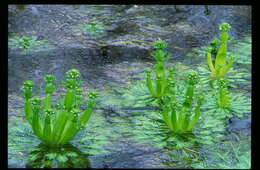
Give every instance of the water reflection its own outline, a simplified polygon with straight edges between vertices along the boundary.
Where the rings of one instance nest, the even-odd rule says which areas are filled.
[[[82,152],[77,148],[71,144],[67,144],[61,147],[57,148],[52,148],[47,146],[43,144],[40,144],[34,148],[33,151],[30,152],[28,161],[26,165],[26,168],[90,168],[91,166],[88,156],[88,155]]]

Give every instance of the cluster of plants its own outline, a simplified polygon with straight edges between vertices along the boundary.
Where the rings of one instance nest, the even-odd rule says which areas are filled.
[[[231,27],[228,23],[224,23],[220,25],[221,35],[220,37],[221,39],[216,38],[214,39],[210,42],[210,47],[208,48],[207,57],[208,66],[211,72],[211,75],[212,79],[216,79],[223,78],[228,72],[232,66],[235,58],[233,55],[229,56],[229,60],[227,57],[228,45],[229,38],[229,34],[228,34],[231,28]]]
[[[45,40],[37,40],[37,37],[35,36],[30,37],[28,36],[16,36],[11,38],[10,38],[8,42],[8,45],[12,48],[19,48],[25,50],[29,50],[33,48],[34,47],[43,45],[47,43],[47,41]]]
[[[33,93],[34,83],[31,79],[24,82],[23,87],[25,101],[25,105],[24,107],[26,118],[32,127],[35,134],[41,141],[47,145],[52,146],[59,146],[68,143],[77,133],[88,121],[93,111],[97,94],[96,92],[89,92],[89,101],[86,109],[82,110],[80,106],[84,100],[82,96],[82,92],[83,90],[80,86],[80,73],[77,69],[72,69],[68,71],[67,70],[65,79],[63,83],[64,86],[67,90],[65,96],[63,100],[59,100],[56,104],[52,104],[52,100],[54,91],[57,90],[57,86],[55,82],[56,78],[55,76],[51,74],[44,77],[46,83],[45,90],[46,97],[42,99],[38,97],[33,97]]]
[[[146,83],[149,90],[152,101],[156,101],[162,110],[160,112],[165,123],[173,132],[178,133],[192,132],[192,131],[199,119],[201,110],[202,109],[222,120],[230,117],[235,114],[240,117],[251,111],[250,102],[246,97],[240,94],[234,94],[230,92],[230,84],[234,82],[226,76],[232,67],[236,57],[233,55],[228,56],[228,51],[229,33],[231,26],[227,23],[221,23],[220,28],[221,34],[219,39],[215,38],[210,42],[206,55],[209,73],[206,81],[199,83],[200,78],[198,73],[195,71],[190,71],[188,72],[184,81],[180,80],[175,73],[176,69],[172,67],[166,67],[164,62],[169,60],[170,54],[166,51],[167,45],[166,41],[159,40],[155,42],[154,47],[155,51],[151,55],[155,58],[156,62],[154,70],[154,76],[152,76],[152,70],[148,69],[146,72]],[[202,102],[204,98],[206,98],[206,102]]]
[[[219,26],[221,31],[220,39],[215,38],[210,42],[210,46],[208,49],[207,56],[208,66],[211,73],[209,79],[210,94],[215,101],[213,102],[210,98],[206,106],[209,110],[215,112],[215,116],[217,113],[222,118],[231,117],[232,113],[236,113],[236,116],[242,117],[242,115],[251,111],[250,103],[243,95],[230,92],[230,88],[234,88],[237,87],[233,85],[238,79],[233,78],[240,75],[237,75],[230,77],[226,74],[230,71],[236,58],[233,54],[228,57],[228,43],[229,37],[228,33],[231,27],[228,23],[224,23]],[[240,82],[244,82],[241,79]],[[244,74],[241,75],[244,76]]]
[[[235,88],[240,87],[244,87],[242,86],[248,85],[248,80],[250,80],[251,74],[251,66],[250,68],[251,60],[251,37],[247,36],[243,39],[239,41],[235,40],[235,39],[228,35],[228,44],[232,45],[232,49],[226,51],[226,66],[232,63],[232,66],[229,68],[225,67],[230,70],[228,70],[224,77],[228,79],[229,83],[229,87]],[[204,62],[197,67],[197,70],[201,78],[201,84],[206,88],[208,87],[208,83],[211,81],[214,76],[214,73],[221,74],[221,72],[214,71],[216,63],[215,59],[216,59],[217,52],[220,47],[221,42],[221,38],[214,37],[209,43],[208,46],[198,47],[200,48],[194,48],[190,53],[186,54],[190,61],[198,60],[198,62],[202,62],[200,60],[206,56],[208,61],[213,67],[213,72],[209,69],[209,65],[204,64]],[[235,53],[235,58],[234,56]]]
[[[112,144],[111,137],[115,137],[119,135],[115,134],[111,134],[111,129],[114,129],[115,124],[112,125],[104,118],[101,110],[96,110],[89,120],[85,128],[81,129],[76,135],[71,142],[69,142],[71,147],[67,147],[69,144],[65,144],[61,146],[56,147],[47,145],[41,142],[34,133],[30,124],[22,118],[13,116],[8,124],[8,163],[10,167],[17,165],[21,167],[50,167],[54,168],[69,167],[81,167],[83,168],[87,166],[87,163],[83,161],[86,160],[86,154],[91,155],[104,154],[109,152],[106,146],[111,146]],[[77,155],[71,153],[72,150],[69,148],[74,148],[76,147],[82,152]],[[29,155],[28,162],[25,162],[25,157],[21,157],[20,153],[22,153],[25,155]],[[97,107],[99,101],[96,101],[95,108]],[[56,100],[56,93],[54,97],[53,95],[53,100]],[[109,147],[110,150],[113,147]],[[83,94],[85,96],[87,95]]]
[[[232,85],[237,81],[242,82],[246,80],[239,79],[245,75],[243,74],[239,75],[235,71],[232,67],[237,58],[233,55],[229,55],[228,48],[229,37],[228,33],[231,27],[228,23],[224,23],[220,25],[221,34],[220,39],[215,38],[210,42],[209,47],[203,49],[206,50],[205,54],[208,67],[204,69],[208,73],[203,75],[203,81],[199,81],[200,79],[197,72],[192,71],[188,72],[186,79],[183,82],[175,73],[177,70],[173,68],[167,68],[162,62],[162,60],[157,60],[163,56],[168,59],[168,55],[158,55],[164,52],[154,52],[157,56],[152,55],[156,60],[154,82],[152,80],[151,70],[148,70],[146,74],[146,82],[151,98],[156,101],[162,110],[158,112],[161,114],[161,118],[153,118],[155,122],[159,122],[160,126],[156,126],[162,129],[164,127],[175,133],[169,133],[162,139],[157,139],[165,143],[162,147],[174,146],[175,149],[179,148],[188,149],[191,147],[196,147],[196,144],[202,143],[207,144],[213,144],[213,141],[222,137],[226,127],[225,119],[234,116],[242,117],[251,111],[251,101],[241,93],[233,93],[229,90],[237,86]],[[187,132],[192,132],[198,135],[197,137],[189,136]],[[245,159],[246,166],[249,167],[248,161],[248,157],[244,157],[241,159]],[[218,167],[230,167],[231,163],[227,162],[227,165],[219,166]],[[232,76],[228,75],[229,72],[235,72]],[[194,127],[198,121],[200,122],[194,130]],[[163,136],[162,132],[157,132],[161,137]],[[238,156],[237,158],[238,162],[242,161]],[[146,125],[151,127],[156,128],[154,125]],[[163,47],[167,47],[167,43],[164,43]],[[220,155],[219,156],[220,159],[226,159]],[[238,167],[244,166],[242,162]],[[194,101],[198,101],[196,106]],[[201,115],[200,113],[202,109],[203,113]],[[157,41],[155,44],[161,42]]]
[[[250,103],[245,97],[238,94],[231,94],[230,89],[231,85],[234,81],[228,77],[228,73],[232,71],[232,67],[236,57],[228,53],[229,32],[232,27],[227,23],[222,23],[220,27],[221,34],[219,39],[215,38],[210,42],[209,46],[206,50],[206,60],[208,65],[207,72],[207,81],[201,81],[200,71],[189,70],[179,74],[180,70],[166,65],[166,62],[169,61],[172,54],[167,51],[168,44],[162,40],[154,41],[154,50],[151,54],[156,61],[154,69],[146,69],[146,82],[137,87],[136,91],[139,90],[143,92],[140,100],[145,100],[160,107],[159,114],[155,115],[155,122],[160,124],[155,131],[159,134],[167,129],[170,132],[162,136],[162,141],[166,142],[166,146],[170,144],[175,143],[176,148],[191,147],[195,143],[208,143],[207,139],[212,132],[209,128],[219,129],[215,131],[220,131],[224,128],[222,120],[230,117],[234,114],[242,117],[244,113],[251,112]],[[45,98],[33,97],[34,82],[30,80],[24,82],[23,87],[25,102],[24,109],[26,119],[31,126],[34,134],[44,143],[39,147],[45,149],[50,147],[64,146],[70,142],[89,120],[95,105],[97,96],[97,92],[89,92],[89,99],[87,103],[84,102],[84,98],[82,94],[83,90],[80,86],[81,84],[79,71],[75,69],[68,70],[62,85],[67,90],[64,96],[59,99],[53,104],[54,94],[58,87],[55,76],[51,74],[44,77],[45,83]],[[62,164],[66,162],[70,157],[75,157],[78,155],[69,153],[68,158],[54,153],[45,155],[41,153],[41,149],[32,152],[31,160],[36,167],[42,166],[34,163],[39,159],[43,160],[44,167],[51,167],[53,160],[57,159]],[[85,26],[85,30],[94,35],[103,32],[104,27],[100,24],[94,21]],[[26,37],[22,44],[23,49],[29,49],[31,45]],[[207,136],[198,139],[196,138],[191,133],[196,131]],[[87,138],[82,138],[81,142],[86,142]],[[221,134],[214,133],[215,137],[221,136]],[[82,104],[86,104],[83,110]],[[147,98],[146,93],[151,95]],[[196,129],[203,129],[200,131]],[[140,93],[136,94],[140,96]]]
[[[176,133],[180,133],[191,132],[194,127],[198,121],[200,116],[200,111],[203,100],[203,94],[198,95],[197,93],[195,96],[196,86],[199,82],[199,77],[197,72],[193,71],[188,71],[184,85],[186,87],[185,94],[179,95],[176,94],[177,89],[179,86],[176,80],[175,75],[175,69],[166,67],[164,62],[169,60],[171,55],[166,49],[168,45],[165,41],[159,40],[154,43],[154,47],[155,51],[151,54],[156,60],[155,71],[155,77],[154,84],[151,74],[152,70],[150,69],[146,70],[147,77],[146,81],[152,97],[151,96],[152,100],[155,100],[162,109],[161,113],[163,117],[163,119],[170,129]],[[180,98],[182,95],[183,99]]]

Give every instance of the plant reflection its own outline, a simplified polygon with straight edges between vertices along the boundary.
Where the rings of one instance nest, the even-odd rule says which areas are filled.
[[[82,152],[77,148],[71,144],[67,144],[61,147],[49,147],[43,144],[40,144],[34,148],[30,153],[29,155],[29,159],[26,165],[26,168],[89,168],[91,167],[90,162],[88,158],[88,155]]]

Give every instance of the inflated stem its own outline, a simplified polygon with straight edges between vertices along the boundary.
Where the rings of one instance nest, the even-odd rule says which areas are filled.
[[[30,101],[28,100],[25,101],[25,105],[24,109],[27,121],[31,124],[32,123],[31,118],[33,114],[32,105]]]
[[[219,97],[217,102],[218,102],[219,107],[224,108],[228,108],[230,105],[231,101],[231,97],[227,88],[228,84],[227,79],[221,78],[223,79],[219,79],[217,82],[219,93]]]
[[[236,56],[230,56],[230,58],[228,62],[220,72],[221,77],[225,77],[224,76],[232,67],[235,57]]]
[[[67,93],[66,94],[64,103],[66,110],[69,110],[67,111],[71,110],[73,103],[75,95],[75,93],[74,89],[68,89]]]
[[[178,122],[178,117],[176,111],[176,109],[172,109],[171,116],[171,121],[172,125],[171,126],[172,130],[176,129],[177,131],[179,129]]]
[[[191,109],[192,107],[192,103],[194,94],[194,90],[195,86],[199,81],[199,77],[197,72],[193,71],[191,71],[187,74],[186,81],[188,85],[185,96],[185,100],[183,104],[183,107],[185,107],[185,109]]]
[[[208,50],[207,55],[207,60],[210,71],[213,73],[215,72],[215,70],[212,60],[211,54],[211,50]]]
[[[169,117],[170,111],[169,107],[165,107],[162,112],[163,119],[170,129],[173,129],[171,120],[170,117],[171,119],[170,115]]]
[[[221,35],[221,40],[214,40],[211,42],[211,46],[214,45],[213,47],[208,49],[207,56],[207,60],[209,68],[212,73],[212,77],[218,79],[224,77],[227,72],[231,69],[235,57],[233,56],[232,55],[227,63],[227,59],[228,41],[229,37],[228,33],[231,28],[231,26],[227,23],[223,23],[220,25]],[[217,52],[216,56],[215,63],[213,63],[211,54]]]
[[[194,93],[194,85],[189,85],[187,88],[185,98],[185,100],[183,104],[184,107],[191,108],[192,106],[193,97]]]
[[[223,108],[228,108],[231,102],[231,97],[228,90],[226,89],[220,89],[219,95],[219,99],[218,102],[220,107]]]
[[[166,87],[166,82],[165,67],[163,63],[162,62],[158,62],[160,63],[157,63],[156,68],[156,92],[158,97],[161,97],[164,93],[164,91]]]
[[[64,133],[64,135],[60,138],[59,143],[65,143],[71,140],[76,134],[80,129],[79,128],[77,125],[77,123],[71,120],[68,120],[68,121],[65,128]]]
[[[41,139],[42,139],[43,133],[43,126],[42,122],[40,118],[39,110],[37,111],[35,111],[33,115],[32,122],[32,127],[35,134],[37,136]]]
[[[152,70],[148,69],[146,71],[146,82],[147,86],[149,89],[151,93],[155,98],[156,94],[156,93],[153,87],[152,81],[151,78],[151,71]]]
[[[217,54],[215,62],[215,67],[222,66],[226,64],[227,49],[228,39],[228,33],[231,27],[230,26],[228,23],[223,23],[220,25],[221,35],[221,43],[218,51]]]
[[[187,129],[189,131],[191,131],[193,128],[197,123],[199,119],[200,115],[200,111],[202,103],[201,100],[200,101],[199,100],[195,109],[194,114],[191,118],[191,120]]]
[[[93,111],[95,103],[95,99],[93,98],[94,99],[90,99],[89,104],[88,102],[87,108],[84,112],[82,116],[80,118],[80,124],[83,126],[87,123],[90,118],[91,114]]]
[[[45,117],[44,123],[43,136],[45,140],[46,143],[50,143],[51,142],[50,138],[52,137],[51,121],[50,115],[48,112]]]
[[[52,98],[51,94],[47,94],[46,98],[45,99],[45,109],[51,109],[51,106]]]
[[[54,126],[54,131],[53,133],[54,137],[54,141],[58,141],[61,137],[65,127],[67,121],[69,117],[69,115],[68,111],[62,111],[64,112],[59,112],[56,120]]]
[[[183,119],[183,122],[181,123],[182,127],[182,131],[189,131],[187,130],[190,122],[191,112],[191,111],[189,108],[188,110],[184,109],[187,110],[182,112],[183,116],[182,115]]]

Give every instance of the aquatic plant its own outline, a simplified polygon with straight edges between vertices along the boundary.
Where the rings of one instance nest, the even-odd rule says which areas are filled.
[[[104,32],[105,27],[102,23],[95,21],[93,21],[89,23],[84,26],[84,30],[90,34],[91,35],[96,35],[100,34]]]
[[[26,36],[18,37],[20,36],[16,36],[9,39],[9,46],[12,48],[20,48],[24,50],[28,50],[32,48],[33,47],[42,45],[48,41],[44,40],[37,40],[37,37],[35,36],[30,37]]]
[[[231,93],[229,94],[231,98],[230,97],[231,102],[228,107],[220,107],[218,103],[219,99],[219,95],[218,93],[214,93],[212,94],[207,94],[207,99],[208,99],[203,106],[203,109],[207,109],[207,114],[214,116],[216,120],[224,120],[222,119],[233,117],[231,116],[242,117],[246,115],[246,114],[251,112],[251,100],[248,96],[247,98],[243,93]]]
[[[232,55],[230,56],[228,61],[227,62],[227,57],[228,43],[229,37],[228,33],[231,28],[231,26],[227,23],[222,23],[220,26],[221,33],[220,40],[216,39],[213,40],[210,45],[212,46],[208,48],[207,56],[207,60],[209,68],[211,72],[211,76],[214,80],[215,79],[223,78],[225,75],[230,69],[232,67],[235,56]],[[215,62],[213,58],[215,54]]]
[[[199,78],[197,72],[191,70],[188,74],[186,79],[187,87],[185,95],[185,99],[182,104],[178,104],[181,103],[172,94],[170,100],[167,101],[163,107],[162,116],[163,114],[163,119],[170,129],[176,133],[191,132],[194,127],[198,121],[200,116],[200,110],[202,103],[203,99],[202,95],[198,97],[196,106],[194,109],[193,102],[195,97],[194,95],[195,85],[199,83]]]
[[[238,42],[234,45],[234,51],[237,57],[237,60],[234,62],[242,65],[251,65],[252,61],[252,40],[251,36],[247,35],[248,36],[245,36],[243,40]]]
[[[213,148],[211,145],[208,149],[207,155],[205,155],[205,160],[209,159],[213,161],[206,161],[198,163],[193,164],[191,168],[200,169],[250,169],[251,167],[251,156],[250,145],[249,141],[242,139],[237,139],[240,141],[226,141],[222,143],[218,144],[215,144]]]
[[[224,78],[220,79],[217,82],[219,97],[217,101],[218,106],[221,108],[229,108],[229,107],[231,103],[231,97],[227,87],[228,81],[227,83],[227,79],[222,79]]]
[[[37,137],[43,142],[47,145],[56,146],[65,144],[71,140],[77,133],[88,121],[93,111],[97,94],[96,92],[89,92],[89,101],[86,108],[83,112],[79,106],[80,102],[77,100],[84,100],[80,98],[82,91],[80,88],[80,73],[77,69],[72,69],[66,72],[66,76],[64,84],[67,89],[64,99],[64,102],[60,102],[53,106],[52,105],[52,100],[54,89],[55,91],[57,87],[54,82],[56,78],[54,75],[46,75],[44,79],[46,83],[45,90],[46,96],[44,100],[38,97],[32,97],[32,90],[34,86],[34,82],[30,80],[24,81],[23,88],[25,100],[25,105],[24,107],[26,118],[31,125],[34,132]]]
[[[40,145],[34,147],[30,153],[29,156],[29,160],[26,165],[26,168],[89,168],[91,167],[90,162],[88,158],[88,155],[82,152],[77,148],[71,144],[67,144],[59,148],[53,148],[42,144],[38,144]]]
[[[169,60],[171,55],[171,54],[166,51],[166,49],[168,45],[165,41],[161,40],[159,40],[154,42],[154,47],[155,51],[151,54],[157,62],[155,66],[155,89],[152,81],[151,74],[152,70],[151,69],[147,69],[146,72],[146,82],[152,96],[154,98],[160,102],[161,102],[161,99],[165,93],[166,88],[169,83],[168,81],[172,80],[172,77],[174,73],[174,69],[173,68],[169,69],[168,73],[168,77],[166,74],[167,69],[165,65],[164,66],[164,62]]]

